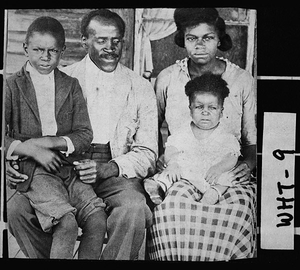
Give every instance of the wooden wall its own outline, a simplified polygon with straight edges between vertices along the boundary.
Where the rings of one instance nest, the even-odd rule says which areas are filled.
[[[7,61],[6,70],[8,75],[19,70],[26,60],[24,55],[22,46],[27,28],[32,21],[36,18],[43,15],[52,16],[59,20],[65,28],[66,34],[66,42],[67,48],[61,61],[61,65],[67,65],[78,61],[84,57],[85,52],[80,43],[80,22],[84,14],[92,9],[22,9],[20,10],[8,10],[8,32]],[[227,58],[241,67],[245,68],[247,61],[247,56],[249,17],[249,13],[247,9],[235,8],[218,8],[220,16],[225,19],[227,26],[227,31],[233,40],[233,48],[227,52],[220,52],[219,54]],[[162,69],[176,62],[176,60],[184,58],[186,55],[185,49],[179,47],[173,42],[174,34],[163,39],[151,42],[154,68],[152,78],[155,78]],[[134,9],[111,9],[119,14],[124,20],[126,24],[125,41],[121,63],[122,63],[133,70],[134,40],[134,29],[135,13]]]
[[[245,68],[248,60],[247,58],[248,36],[248,28],[250,23],[249,18],[249,13],[247,9],[235,8],[217,8],[221,17],[225,20],[227,26],[226,31],[231,37],[233,41],[233,47],[229,51],[225,52],[218,51],[218,55],[227,58],[234,63],[238,65],[242,68]],[[158,75],[161,70],[170,65],[175,63],[176,60],[186,58],[186,50],[177,46],[174,42],[175,33],[165,38],[151,42],[154,69],[152,76],[154,79]]]
[[[67,47],[60,64],[63,65],[68,65],[82,59],[86,53],[84,49],[82,48],[80,40],[80,22],[85,13],[89,12],[92,9],[22,9],[18,10],[8,10],[8,39],[7,50],[6,73],[9,75],[17,71],[22,67],[26,60],[23,50],[22,44],[24,41],[26,31],[31,22],[38,17],[43,16],[50,16],[55,18],[61,22],[66,32],[66,45]],[[134,9],[110,9],[117,13],[122,17],[126,24],[125,41],[121,62],[128,67],[132,69],[133,67],[133,46],[134,24]]]

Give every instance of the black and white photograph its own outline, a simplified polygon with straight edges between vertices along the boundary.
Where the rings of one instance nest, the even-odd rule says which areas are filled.
[[[0,259],[11,261],[68,262],[72,260],[104,261],[233,262],[245,263],[294,261],[299,250],[299,221],[297,217],[296,182],[299,175],[299,99],[300,74],[299,64],[299,33],[295,33],[295,13],[290,9],[247,7],[170,7],[92,8],[3,9],[2,120],[1,149],[1,176]]]

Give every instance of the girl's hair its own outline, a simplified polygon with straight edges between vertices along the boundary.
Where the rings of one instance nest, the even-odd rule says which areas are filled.
[[[25,39],[25,43],[28,44],[29,40],[29,38],[34,34],[32,33],[37,32],[43,34],[47,33],[51,35],[55,38],[57,42],[59,47],[62,48],[65,44],[65,32],[63,27],[59,21],[51,17],[46,16],[42,16],[34,20],[31,24],[27,30],[26,36]]]
[[[209,93],[217,97],[218,97],[220,103],[223,107],[223,104],[225,99],[229,94],[229,89],[228,89],[226,81],[221,78],[221,75],[216,75],[209,72],[208,72],[198,77],[197,77],[187,83],[185,87],[185,92],[189,99],[190,104],[194,101],[195,97],[198,93]]]
[[[226,26],[224,20],[219,16],[218,11],[214,8],[177,8],[174,13],[174,20],[177,27],[177,32],[175,35],[174,40],[177,45],[184,48],[184,33],[188,27],[194,27],[202,23],[206,23],[206,24],[214,26],[218,34],[220,42],[218,49],[222,51],[226,51],[232,48],[232,41],[230,36],[226,32]]]
[[[107,9],[98,9],[90,12],[84,16],[81,22],[81,32],[82,36],[87,37],[88,37],[89,33],[88,30],[88,26],[91,20],[95,19],[99,21],[110,22],[114,22],[119,30],[121,34],[122,37],[124,37],[125,31],[125,23],[124,21],[118,14]]]

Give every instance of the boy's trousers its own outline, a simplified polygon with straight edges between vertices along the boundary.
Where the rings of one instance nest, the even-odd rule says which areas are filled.
[[[60,168],[60,172],[56,174],[50,173],[40,166],[36,166],[30,186],[27,191],[23,193],[29,200],[32,206],[35,210],[36,215],[42,228],[46,232],[51,232],[53,226],[55,226],[64,215],[72,211],[76,217],[77,222],[80,227],[84,226],[85,221],[88,217],[90,215],[97,211],[103,211],[104,204],[101,198],[97,197],[92,186],[81,182],[73,169],[69,166]]]
[[[136,258],[141,247],[145,236],[145,228],[150,226],[152,222],[152,213],[146,202],[145,193],[140,180],[134,178],[128,179],[121,177],[112,177],[101,182],[95,189],[96,194],[102,199],[106,205],[105,211],[106,215],[108,242],[101,255],[101,259],[108,260],[132,260]],[[28,258],[49,258],[52,239],[52,235],[42,230],[34,211],[26,197],[21,194],[16,194],[8,203],[8,224],[10,232],[14,235],[21,249]],[[109,150],[105,146],[104,151],[91,151],[86,153],[86,157],[103,162],[108,162],[111,158]]]

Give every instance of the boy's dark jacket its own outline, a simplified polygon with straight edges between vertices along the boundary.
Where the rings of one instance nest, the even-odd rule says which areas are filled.
[[[93,138],[92,130],[86,104],[78,80],[67,75],[56,68],[54,71],[55,89],[55,114],[57,125],[57,136],[68,136],[74,145],[75,149],[74,153],[67,158],[71,162],[76,159],[81,159],[80,154],[88,149]],[[19,140],[24,141],[31,138],[37,138],[42,136],[42,131],[36,96],[33,84],[29,74],[26,70],[25,64],[22,69],[8,78],[6,82],[5,109],[5,121],[6,125],[5,142],[5,148],[6,152],[13,140]],[[17,190],[26,191],[29,187],[36,164],[33,160],[29,159],[20,163],[21,167],[20,172],[28,175],[29,179],[21,184],[18,184]]]

